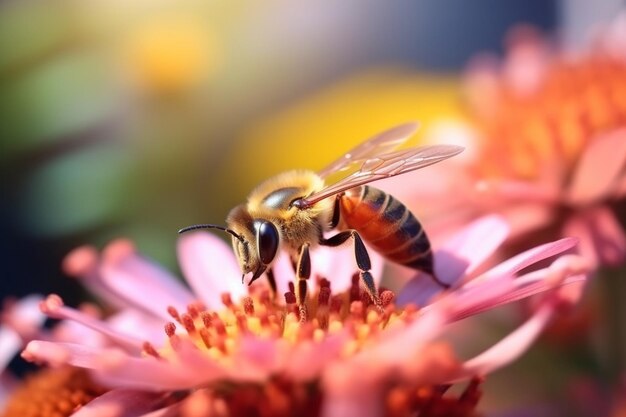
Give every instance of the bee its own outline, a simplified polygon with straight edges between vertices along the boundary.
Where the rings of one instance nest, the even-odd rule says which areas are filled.
[[[295,292],[301,322],[306,320],[307,281],[311,274],[310,250],[319,245],[337,247],[352,238],[356,264],[361,279],[374,305],[382,310],[382,304],[372,275],[369,255],[364,242],[390,261],[427,273],[442,287],[449,287],[436,277],[433,268],[433,257],[429,240],[419,221],[405,205],[389,194],[367,184],[378,180],[395,176],[426,167],[461,153],[463,147],[453,145],[436,145],[397,150],[417,129],[417,123],[406,123],[387,130],[365,141],[317,173],[309,170],[295,170],[282,173],[265,181],[252,191],[246,202],[232,209],[226,219],[227,227],[211,224],[198,224],[181,229],[179,233],[202,228],[220,229],[232,235],[232,245],[242,271],[242,283],[246,275],[252,274],[249,284],[266,274],[275,294],[276,288],[272,266],[280,250],[287,250],[294,265],[296,279]],[[328,176],[344,171],[342,179],[326,185]],[[333,236],[325,237],[333,231],[337,231]]]

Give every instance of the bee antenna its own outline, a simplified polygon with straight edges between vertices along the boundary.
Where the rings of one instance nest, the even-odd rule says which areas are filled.
[[[178,231],[179,234],[194,230],[201,229],[218,229],[226,232],[237,238],[240,242],[244,243],[243,237],[232,230],[222,226],[210,224],[197,224],[199,225],[194,225],[183,228]]]

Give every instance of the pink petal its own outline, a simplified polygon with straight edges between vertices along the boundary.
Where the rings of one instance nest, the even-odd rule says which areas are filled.
[[[355,258],[354,245],[350,239],[346,243],[336,248],[319,246],[312,251],[312,277],[319,277],[328,279],[331,283],[331,288],[333,292],[340,292],[350,289],[352,277],[358,270]],[[371,272],[376,284],[380,283],[382,276],[382,272],[384,261],[381,255],[372,249],[368,248],[370,259],[372,266]],[[310,286],[314,290],[317,286]]]
[[[284,251],[282,251],[274,263],[273,266],[277,288],[278,301],[284,303],[284,294],[289,291],[289,282],[293,282],[295,279],[295,274],[293,266],[292,266],[289,254]]]
[[[599,265],[599,261],[594,242],[594,232],[590,226],[587,218],[583,215],[573,215],[566,220],[563,226],[562,235],[571,236],[578,238],[579,242],[577,246],[577,252],[586,258],[590,264],[596,267]]]
[[[512,362],[521,356],[533,343],[550,320],[556,308],[556,303],[547,302],[535,312],[531,318],[516,330],[496,344],[484,352],[464,363],[463,370],[455,379],[462,379],[476,375],[484,375],[504,366]]]
[[[461,277],[470,275],[490,256],[495,252],[508,236],[509,228],[506,222],[500,215],[488,215],[475,221],[451,239],[435,252],[435,269],[439,278],[448,283],[457,282]]]
[[[311,250],[311,278],[308,282],[308,292],[313,293],[317,288],[317,278],[327,278],[331,283],[331,288],[334,293],[344,291],[350,288],[352,276],[358,271],[356,264],[353,245],[351,239],[343,245],[334,248],[318,246]],[[277,291],[279,295],[279,300],[283,301],[282,295],[289,290],[288,283],[295,281],[295,273],[289,255],[283,251],[273,265],[277,284]],[[379,284],[382,277],[382,272],[385,260],[372,249],[368,248],[372,267],[371,272],[376,283]]]
[[[165,360],[160,360],[150,357],[133,357],[118,349],[91,347],[77,344],[40,341],[31,341],[21,355],[27,360],[47,363],[53,366],[67,364],[92,370],[95,378],[104,385],[108,386],[125,388],[142,389],[150,391],[175,390],[187,389],[223,378],[226,374],[222,367],[198,351],[192,353],[183,346],[182,352],[176,351],[178,360],[171,363]]]
[[[323,405],[322,416],[379,416],[383,414],[382,408],[383,400],[382,396],[385,383],[390,379],[397,378],[403,367],[419,355],[420,349],[439,335],[445,322],[445,309],[438,309],[427,315],[421,316],[408,326],[402,325],[385,330],[379,342],[369,347],[365,347],[362,351],[347,359],[333,362],[323,371],[322,384],[326,397]]]
[[[571,304],[577,301],[580,294],[580,290],[586,279],[586,274],[589,270],[588,264],[581,256],[567,255],[556,260],[550,267],[541,269],[522,276],[514,280],[510,280],[506,275],[498,279],[492,279],[462,290],[452,295],[452,304],[451,320],[456,321],[527,297],[559,288],[558,292],[562,302],[566,301]]]
[[[506,238],[508,234],[508,227],[506,222],[502,217],[495,215],[489,215],[475,221],[452,238],[435,252],[435,271],[441,281],[454,285],[464,281],[470,275],[493,254]],[[426,305],[433,296],[442,291],[441,286],[424,274],[418,274],[403,287],[398,296],[397,303],[402,306],[411,303],[419,305]]]
[[[0,329],[0,374],[2,374],[9,363],[21,348],[23,344],[22,338],[13,330],[10,328],[2,326]]]
[[[0,317],[3,324],[12,329],[24,340],[28,340],[37,335],[46,318],[39,308],[39,304],[43,298],[41,295],[33,294],[25,297],[15,302],[7,303],[6,311],[2,311]]]
[[[108,337],[121,346],[132,351],[138,352],[142,350],[143,340],[134,337],[129,334],[122,333],[109,326],[106,322],[90,316],[74,309],[64,306],[62,299],[55,295],[50,295],[40,305],[42,312],[53,318],[69,320],[79,323]]]
[[[521,202],[504,206],[500,212],[506,219],[511,229],[510,234],[511,237],[516,237],[545,227],[554,221],[555,213],[554,206],[535,203],[525,203]]]
[[[343,334],[331,335],[319,342],[311,340],[298,343],[291,351],[287,357],[283,372],[293,380],[306,382],[318,379],[328,364],[335,360],[340,359],[346,347],[347,336]]]
[[[132,305],[126,298],[120,296],[106,286],[102,279],[99,272],[100,264],[100,259],[97,251],[93,246],[85,245],[73,250],[64,257],[62,264],[62,268],[65,273],[70,276],[79,279],[81,284],[88,289],[90,293],[104,301],[106,305],[117,308],[127,308]]]
[[[553,204],[559,202],[559,190],[550,183],[546,182],[534,182],[508,179],[506,180],[482,180],[476,183],[475,188],[477,193],[476,198],[489,202],[494,203],[504,200],[510,203],[519,202],[517,203]]]
[[[541,245],[521,253],[496,266],[470,282],[465,287],[469,287],[483,281],[505,276],[511,277],[519,271],[540,261],[564,252],[576,246],[579,240],[576,238],[564,238],[559,240]]]
[[[618,177],[623,171],[626,164],[626,128],[622,128],[600,136],[592,140],[582,155],[574,172],[567,198],[571,204],[584,205],[606,198],[614,192]]]
[[[615,217],[611,210],[603,206],[591,208],[570,218],[564,225],[563,232],[580,238],[581,242],[579,246],[580,253],[586,257],[592,264],[619,265],[626,259],[626,237],[623,227]]]
[[[233,355],[233,362],[238,364],[237,369],[234,373],[233,377],[241,381],[256,381],[265,379],[270,375],[282,371],[287,356],[292,346],[286,345],[287,341],[270,338],[265,338],[249,335],[243,337],[240,341]]]
[[[125,389],[115,389],[100,396],[83,406],[76,412],[71,415],[71,417],[136,417],[162,407],[167,404],[166,402],[171,396],[167,394]]]
[[[241,284],[241,271],[234,256],[232,248],[225,244],[221,239],[207,232],[192,232],[180,237],[177,248],[180,265],[186,279],[194,291],[206,305],[212,309],[222,308],[221,294],[230,293],[234,302],[247,294],[246,286]]]
[[[623,263],[626,259],[626,237],[623,227],[609,208],[602,206],[588,212],[587,216],[590,220],[594,238],[594,243],[599,257],[602,263],[606,265],[617,266]]]
[[[132,244],[124,240],[119,240],[111,243],[105,250],[103,263],[100,269],[103,282],[120,296],[129,300],[136,306],[165,320],[171,319],[166,310],[169,305],[183,312],[189,304],[195,300],[193,296],[178,280],[165,270],[137,255]]]

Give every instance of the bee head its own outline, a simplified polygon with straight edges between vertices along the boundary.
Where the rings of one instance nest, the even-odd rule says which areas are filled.
[[[280,234],[275,224],[270,221],[263,219],[253,219],[243,207],[239,206],[232,210],[227,219],[228,229],[233,231],[232,244],[235,253],[243,273],[242,280],[245,275],[249,273],[254,273],[249,283],[253,282],[261,276],[273,262],[277,254],[280,243]]]

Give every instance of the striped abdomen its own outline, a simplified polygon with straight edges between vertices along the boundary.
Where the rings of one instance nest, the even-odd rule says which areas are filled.
[[[340,211],[342,220],[348,228],[355,229],[368,244],[379,253],[394,262],[432,274],[433,268],[433,261],[430,243],[420,223],[407,207],[389,194],[370,186],[364,185],[350,190],[340,197]]]

